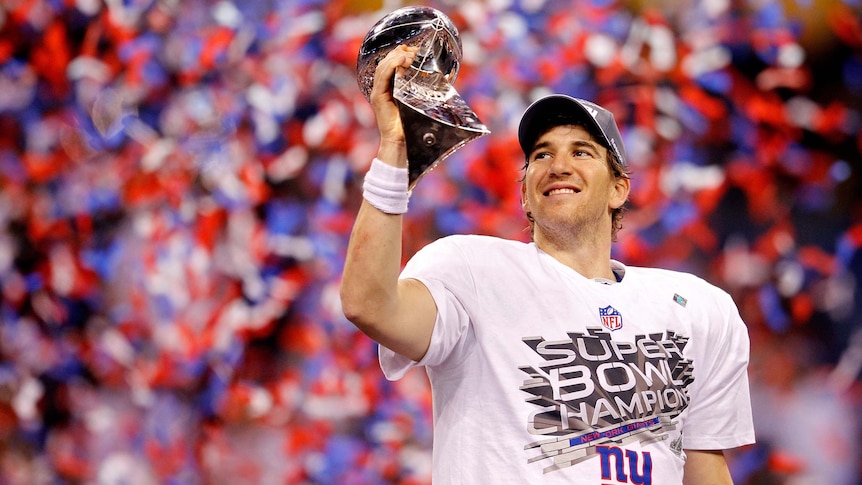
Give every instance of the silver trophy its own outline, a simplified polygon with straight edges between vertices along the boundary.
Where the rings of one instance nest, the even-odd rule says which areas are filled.
[[[462,47],[458,32],[451,20],[441,12],[430,7],[412,6],[395,10],[378,21],[363,39],[357,59],[357,75],[359,86],[366,99],[370,99],[375,70],[378,64],[392,49],[402,44],[418,47],[418,53],[411,67],[403,74],[395,74],[393,96],[397,103],[405,133],[408,156],[409,188],[413,188],[420,178],[452,153],[469,142],[490,132],[454,88],[452,84],[457,76],[462,58]]]

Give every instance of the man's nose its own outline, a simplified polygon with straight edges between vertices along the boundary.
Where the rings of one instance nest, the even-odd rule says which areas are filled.
[[[552,160],[549,166],[549,171],[551,175],[562,176],[572,175],[573,165],[571,161],[568,156],[563,155],[561,156],[555,156]]]

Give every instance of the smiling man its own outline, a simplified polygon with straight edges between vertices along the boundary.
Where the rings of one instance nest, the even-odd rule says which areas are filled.
[[[560,94],[538,100],[525,111],[517,134],[526,159],[521,189],[523,208],[532,228],[532,242],[526,243],[485,236],[455,235],[442,238],[419,250],[401,271],[402,214],[407,210],[409,196],[403,128],[390,89],[393,74],[412,65],[416,49],[401,47],[392,50],[378,65],[370,98],[381,136],[378,154],[365,178],[363,202],[354,225],[343,274],[342,301],[345,316],[380,345],[380,363],[386,377],[397,380],[413,367],[424,366],[431,382],[434,401],[433,483],[439,484],[729,484],[732,480],[722,451],[754,442],[747,375],[749,345],[747,331],[730,296],[694,275],[659,269],[630,267],[611,259],[611,250],[630,188],[626,154],[613,114],[598,105]]]
[[[537,246],[569,264],[579,265],[585,262],[589,267],[572,267],[583,274],[612,278],[610,266],[604,258],[580,258],[570,252],[606,254],[609,261],[611,243],[620,227],[623,207],[627,199],[630,187],[622,141],[611,113],[598,105],[564,95],[551,95],[533,104],[523,115],[519,131],[519,140],[526,157],[524,178],[522,186],[522,201],[526,214],[532,225],[532,236]]]

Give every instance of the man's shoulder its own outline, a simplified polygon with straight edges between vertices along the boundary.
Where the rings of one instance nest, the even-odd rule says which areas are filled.
[[[453,259],[460,259],[471,264],[492,259],[521,259],[529,244],[493,236],[468,234],[458,234],[444,236],[430,242],[420,249],[411,259],[437,261],[453,261]]]
[[[724,293],[724,290],[700,276],[687,272],[663,268],[650,267],[626,266],[626,272],[637,275],[639,279],[651,285],[664,286],[677,286],[688,287],[705,291]]]
[[[450,244],[465,249],[485,251],[483,250],[505,250],[512,251],[523,250],[527,248],[530,244],[514,240],[501,238],[496,236],[472,234],[457,234],[442,237],[431,244]]]
[[[437,264],[446,261],[448,265],[464,264],[478,270],[491,269],[496,270],[511,269],[517,266],[529,266],[536,255],[535,246],[528,243],[493,236],[469,234],[459,234],[441,237],[422,248],[417,255],[422,259]]]
[[[729,293],[722,288],[693,273],[663,268],[647,267],[629,267],[625,269],[627,274],[631,272],[640,283],[639,287],[651,292],[673,291],[675,295],[687,300],[692,304],[695,300],[703,303],[712,302],[706,306],[717,303],[721,308],[732,304],[732,299]]]

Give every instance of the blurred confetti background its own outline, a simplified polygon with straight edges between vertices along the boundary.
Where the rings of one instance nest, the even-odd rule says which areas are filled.
[[[2,0],[0,21],[0,484],[430,484],[430,396],[424,372],[415,371],[395,384],[382,379],[374,345],[343,318],[339,304],[339,279],[352,220],[361,199],[361,181],[378,144],[371,109],[359,92],[354,72],[358,46],[371,25],[402,2],[282,0]],[[732,293],[748,325],[752,341],[751,383],[759,444],[729,454],[737,484],[856,484],[860,483],[862,316],[862,0],[666,0],[662,1],[442,0],[428,3],[449,15],[460,30],[465,57],[455,86],[494,133],[463,148],[423,179],[413,195],[405,225],[407,254],[441,235],[472,232],[528,240],[518,194],[521,161],[515,131],[521,112],[536,97],[552,91],[593,99],[617,112],[635,174],[631,202],[614,256],[628,263],[692,271]]]

